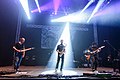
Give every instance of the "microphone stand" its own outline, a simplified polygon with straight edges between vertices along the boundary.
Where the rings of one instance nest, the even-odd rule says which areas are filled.
[[[110,41],[106,40],[104,41],[109,45],[110,45],[110,46],[113,50],[118,52],[117,49],[116,49],[108,42]]]
[[[120,67],[119,62],[120,64],[120,59],[119,57],[119,59],[113,59],[114,64],[113,69],[113,70],[115,73],[118,66],[119,68],[119,74],[120,72]],[[110,44],[110,46],[115,52],[116,50],[119,56],[120,57],[120,52],[111,45],[108,41],[109,40],[105,40],[105,41],[109,46]]]
[[[105,40],[105,41],[113,50],[117,52],[117,58],[120,53],[120,51],[115,48],[110,44],[108,40]],[[115,55],[115,57],[116,57],[116,56]]]

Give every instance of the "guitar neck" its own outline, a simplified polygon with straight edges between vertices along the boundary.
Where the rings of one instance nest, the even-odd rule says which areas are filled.
[[[35,48],[29,48],[21,50],[21,52],[23,52],[34,49]]]
[[[99,51],[100,50],[106,46],[102,46],[100,47],[96,50],[90,53],[95,53]]]

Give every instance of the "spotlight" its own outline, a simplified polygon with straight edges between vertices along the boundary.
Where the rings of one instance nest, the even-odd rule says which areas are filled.
[[[107,0],[107,4],[109,4],[111,1],[112,0]]]

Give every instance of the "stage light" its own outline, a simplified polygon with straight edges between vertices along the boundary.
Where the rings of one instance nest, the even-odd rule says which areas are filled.
[[[55,15],[56,15],[59,8],[59,7],[61,0],[53,0],[54,7]]]
[[[66,22],[79,23],[84,23],[89,15],[85,13],[82,13],[94,2],[96,1],[94,0],[90,0],[86,6],[80,11],[78,11],[68,15],[55,19],[52,19],[51,22]]]
[[[79,11],[62,17],[56,19],[52,19],[51,22],[66,22],[79,23],[84,23],[85,21],[85,24],[88,17],[90,15],[86,13],[80,13]]]
[[[42,11],[47,11],[48,9],[52,9],[52,6],[50,6],[54,4],[51,2],[50,2],[46,3],[46,4],[41,6],[40,9]],[[37,9],[39,8],[35,9],[31,11],[32,13],[40,11]]]
[[[37,6],[39,13],[41,12],[38,0],[35,0],[35,2]]]
[[[106,1],[108,5],[111,1],[112,0],[106,0]]]
[[[19,0],[26,14],[28,18],[29,19],[30,19],[30,15],[29,11],[28,0]]]

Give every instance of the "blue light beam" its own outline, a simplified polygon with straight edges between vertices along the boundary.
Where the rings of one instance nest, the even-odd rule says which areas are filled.
[[[19,0],[26,14],[28,18],[29,19],[30,19],[30,15],[28,3],[28,0]]]
[[[91,15],[87,21],[88,24],[89,22],[96,12],[97,12],[101,5],[105,0],[99,0],[96,6]]]
[[[39,13],[41,12],[38,0],[35,0],[35,2],[37,6]]]
[[[61,35],[61,36],[58,41],[54,50],[51,56],[47,65],[49,67],[54,67],[54,70],[57,62],[57,55],[58,53],[56,51],[57,46],[62,38],[64,40],[64,44],[67,45],[65,49],[66,49],[66,51],[65,56],[63,69],[68,68],[74,67],[73,61],[74,59],[73,58],[73,54],[71,42],[70,33],[69,27],[69,23],[66,23],[66,25],[64,29],[62,34]],[[60,60],[60,62],[61,62],[61,61]],[[59,65],[60,67],[60,64]]]

